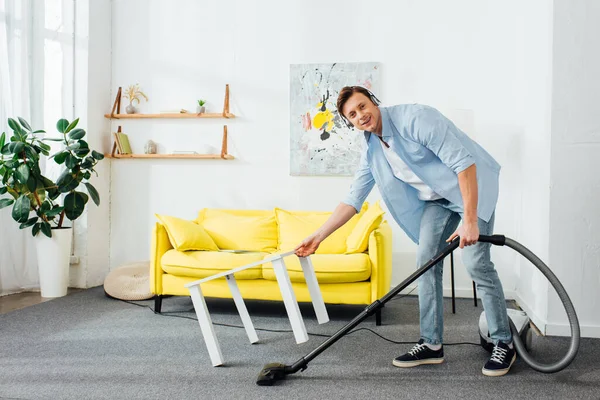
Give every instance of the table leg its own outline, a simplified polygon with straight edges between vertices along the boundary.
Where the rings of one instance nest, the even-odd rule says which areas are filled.
[[[237,283],[233,274],[229,274],[231,275],[226,275],[226,279],[239,314],[251,344],[258,342],[258,338],[244,301],[239,290]]]
[[[291,282],[284,262],[282,258],[279,258],[272,261],[274,270],[282,296],[294,334],[297,343],[302,343],[308,341],[308,336],[296,298],[292,288]]]
[[[223,364],[223,359],[220,347],[214,331],[214,327],[204,298],[201,289],[199,285],[189,287],[189,289],[198,320],[213,366],[219,366]]]
[[[328,315],[319,286],[310,257],[299,257],[300,262],[302,267],[305,279],[311,298],[319,325],[329,321]]]

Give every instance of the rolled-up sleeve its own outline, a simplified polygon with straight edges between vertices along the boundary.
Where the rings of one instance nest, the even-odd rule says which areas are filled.
[[[415,139],[430,150],[447,166],[457,174],[464,170],[475,163],[475,159],[461,141],[458,136],[464,135],[451,121],[434,108],[430,107],[425,107],[415,115],[412,125],[413,126],[412,133]]]
[[[353,182],[348,193],[342,202],[349,205],[353,206],[358,213],[361,209],[364,202],[374,186],[375,182],[368,164],[367,157],[367,148],[365,148],[362,153],[359,166],[355,173]]]

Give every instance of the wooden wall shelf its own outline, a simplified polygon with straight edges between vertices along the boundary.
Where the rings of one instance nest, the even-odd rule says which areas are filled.
[[[104,114],[105,118],[114,119],[132,119],[155,118],[235,118],[235,115],[229,112],[229,84],[226,84],[224,105],[222,113],[170,113],[148,114],[121,114],[120,111],[122,92],[122,87],[119,87],[115,101],[110,114]],[[112,150],[110,154],[104,155],[108,158],[137,159],[220,159],[231,160],[235,158],[227,153],[227,125],[224,124],[221,149],[221,154],[122,154],[118,153],[118,147],[116,142],[113,142]],[[118,126],[117,132],[121,132],[121,126]]]
[[[115,154],[113,155],[109,154],[104,155],[106,158],[125,159],[223,159],[230,160],[234,159],[234,156],[226,154],[222,156],[218,154]]]
[[[204,113],[200,114],[192,113],[160,113],[158,114],[104,114],[105,118],[114,119],[134,119],[157,118],[168,118],[170,119],[177,118],[235,118],[235,115],[231,113]]]

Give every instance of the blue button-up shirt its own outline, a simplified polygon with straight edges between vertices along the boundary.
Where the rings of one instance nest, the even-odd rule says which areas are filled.
[[[500,166],[493,157],[437,110],[428,106],[417,104],[408,104],[388,107],[380,107],[382,123],[382,140],[392,138],[392,148],[421,180],[437,193],[463,209],[463,200],[458,181],[458,174],[475,163],[477,170],[478,197],[477,216],[487,222],[494,212],[498,196]],[[376,182],[381,196],[393,218],[412,240],[418,244],[421,218],[425,202],[419,199],[417,190],[396,177],[384,154],[378,137],[365,130],[364,134],[367,145],[364,150],[350,190],[343,202],[354,207],[358,212]]]

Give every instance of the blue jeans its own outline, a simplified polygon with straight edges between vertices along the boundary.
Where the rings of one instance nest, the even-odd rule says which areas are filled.
[[[502,285],[490,257],[491,244],[478,242],[474,245],[466,246],[462,249],[462,259],[471,278],[475,283],[483,304],[492,341],[496,344],[500,341],[510,343],[512,339]],[[417,266],[421,267],[438,254],[447,246],[446,240],[457,228],[462,218],[462,209],[445,199],[427,201],[421,220],[420,231],[420,241],[417,253]],[[443,260],[430,269],[418,279],[418,289],[420,313],[420,325],[421,337],[426,343],[435,344],[443,343]],[[494,213],[488,223],[479,218],[478,224],[481,235],[493,235]]]

